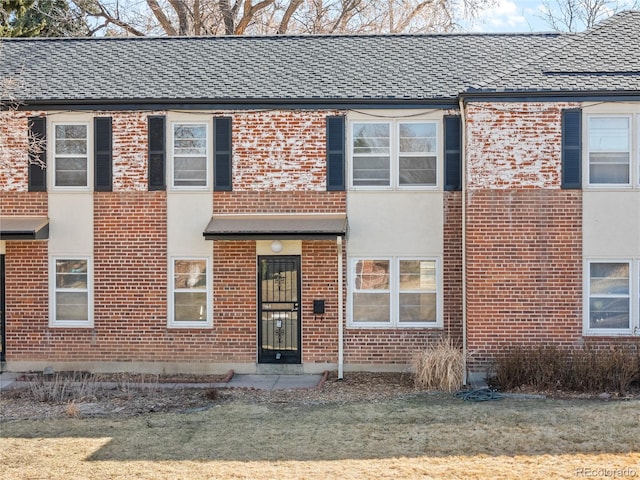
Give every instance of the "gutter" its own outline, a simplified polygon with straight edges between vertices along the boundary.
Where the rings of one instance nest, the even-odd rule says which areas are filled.
[[[344,305],[343,298],[343,247],[342,236],[336,236],[337,250],[338,278],[338,379],[343,379],[344,373],[344,353],[343,310]]]
[[[597,101],[611,101],[613,97],[617,101],[637,101],[640,94],[640,90],[620,91],[614,91],[598,90],[579,92],[563,91],[481,91],[468,90],[459,94],[458,98],[460,102],[465,101],[514,101],[522,102],[533,101],[541,102],[545,101],[554,102],[561,102],[570,101],[574,102]]]
[[[459,107],[461,118],[461,182],[461,200],[462,204],[461,209],[462,237],[461,241],[462,253],[462,316],[463,358],[463,385],[468,385],[467,358],[467,272],[466,251],[466,212],[467,172],[466,149],[466,128],[465,99],[460,96],[459,103]]]
[[[439,99],[352,98],[339,98],[261,99],[214,99],[210,98],[192,99],[89,99],[63,99],[31,100],[23,99],[17,101],[19,110],[120,111],[131,110],[148,110],[152,111],[171,110],[253,110],[262,109],[266,110],[281,109],[368,109],[372,108],[381,109],[448,109],[457,107],[456,97]]]

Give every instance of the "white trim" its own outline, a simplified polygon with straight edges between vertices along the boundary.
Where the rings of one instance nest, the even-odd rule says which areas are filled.
[[[202,256],[184,255],[175,255],[168,258],[168,267],[167,290],[168,294],[167,309],[167,324],[168,328],[212,328],[213,324],[213,307],[212,290],[213,286],[212,263],[211,255]],[[206,284],[205,288],[206,298],[206,320],[198,321],[176,321],[174,318],[174,295],[176,291],[174,287],[175,262],[179,260],[204,260],[206,267]]]
[[[639,311],[638,304],[639,299],[637,277],[638,279],[638,261],[629,258],[605,257],[595,257],[591,258],[585,258],[584,262],[583,285],[583,336],[631,336],[637,328],[638,324],[638,315]],[[614,263],[627,264],[629,267],[629,327],[618,329],[607,328],[597,329],[590,327],[591,273],[590,265],[601,263]],[[624,295],[612,295],[611,298],[619,297],[626,298]]]
[[[94,324],[94,298],[93,275],[93,265],[91,256],[58,255],[56,256],[51,256],[49,260],[49,327],[91,328]],[[87,289],[86,287],[88,310],[88,319],[84,320],[56,320],[57,300],[56,294],[59,290],[57,287],[57,277],[56,264],[57,260],[79,260],[87,262]],[[78,292],[85,290],[78,290]]]
[[[347,324],[348,328],[386,329],[443,328],[443,272],[441,255],[400,256],[372,256],[356,256],[348,258],[347,283],[348,287],[347,298]],[[436,270],[436,322],[400,322],[399,318],[400,272],[400,262],[404,260],[417,260],[434,261]],[[389,322],[357,322],[353,320],[353,295],[355,291],[355,265],[362,260],[381,260],[389,262],[389,290],[370,290],[374,292],[388,293],[390,297]]]

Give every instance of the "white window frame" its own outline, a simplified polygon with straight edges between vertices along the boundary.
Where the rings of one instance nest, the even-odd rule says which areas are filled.
[[[94,324],[94,299],[93,276],[93,266],[91,256],[75,255],[60,255],[50,257],[49,270],[49,327],[91,328]],[[57,306],[57,292],[71,292],[86,292],[87,296],[88,316],[86,320],[56,320]],[[87,261],[87,285],[86,289],[59,289],[57,286],[57,274],[56,265],[58,260],[77,261]]]
[[[213,285],[212,281],[213,277],[212,272],[212,260],[210,256],[177,255],[169,257],[168,273],[168,309],[167,316],[169,328],[211,328],[213,324],[213,312],[212,291]],[[176,321],[174,316],[175,298],[175,294],[183,291],[188,292],[188,289],[174,289],[175,262],[182,261],[200,261],[204,260],[206,263],[206,285],[205,289],[206,295],[206,304],[207,312],[206,319],[201,321]]]
[[[349,166],[348,170],[349,184],[349,189],[366,191],[371,190],[376,191],[437,190],[441,188],[443,148],[442,127],[442,120],[433,118],[418,119],[414,118],[377,118],[373,119],[351,118],[348,122],[348,150]],[[353,171],[354,163],[354,128],[355,124],[388,124],[390,137],[390,180],[389,185],[354,185],[354,175]],[[435,185],[400,185],[400,169],[399,165],[400,149],[400,124],[433,124],[435,128],[436,147],[434,153],[436,165],[436,174]]]
[[[629,336],[634,334],[638,329],[638,320],[640,295],[638,277],[640,269],[638,260],[626,258],[606,258],[598,257],[585,259],[584,266],[583,293],[583,334],[586,336]],[[628,264],[629,270],[629,324],[628,328],[591,328],[590,323],[591,283],[591,264],[613,263]],[[606,296],[609,298],[626,298],[628,296],[612,294]]]
[[[640,167],[637,156],[637,150],[636,115],[628,113],[606,113],[601,113],[586,114],[586,126],[583,138],[584,150],[584,180],[583,184],[594,189],[627,189],[638,184],[640,177],[636,173]],[[591,171],[591,165],[590,156],[591,152],[590,145],[590,137],[591,121],[596,118],[626,118],[629,122],[628,138],[629,146],[629,164],[628,168],[629,182],[625,183],[590,183]]]
[[[51,126],[48,133],[49,142],[52,147],[48,149],[50,152],[50,164],[53,168],[50,168],[49,181],[52,191],[79,192],[89,192],[93,190],[94,182],[94,154],[93,150],[94,140],[93,124],[92,120],[84,116],[82,118],[74,117],[61,117],[51,122]],[[56,185],[56,179],[57,159],[58,155],[56,149],[56,126],[77,125],[85,126],[87,131],[87,172],[86,185],[78,186]],[[70,158],[74,155],[68,155]]]
[[[195,116],[189,117],[179,117],[170,119],[167,140],[169,162],[167,168],[169,177],[168,184],[170,190],[177,191],[209,191],[212,187],[213,168],[212,151],[213,153],[212,141],[213,121],[212,117]],[[192,186],[178,185],[175,184],[175,142],[174,133],[176,125],[201,125],[205,127],[206,139],[205,168],[206,168],[205,177],[205,185]]]
[[[427,255],[423,256],[391,256],[369,255],[360,255],[348,258],[348,303],[347,315],[349,328],[387,329],[443,328],[443,282],[442,261],[440,256]],[[411,260],[434,261],[436,272],[436,322],[401,322],[399,318],[400,299],[400,261]],[[355,270],[358,262],[363,260],[389,261],[389,273],[390,317],[388,322],[367,322],[355,321],[353,317],[353,294],[357,291],[355,287],[356,274]]]

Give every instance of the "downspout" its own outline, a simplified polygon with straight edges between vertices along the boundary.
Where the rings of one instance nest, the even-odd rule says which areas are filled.
[[[344,336],[343,327],[343,257],[342,253],[343,247],[342,237],[337,235],[337,244],[338,284],[338,379],[343,379],[343,367],[344,369],[343,360],[344,355],[343,344],[343,334]]]
[[[460,148],[461,162],[461,203],[461,223],[462,233],[461,231],[462,278],[462,317],[463,357],[463,384],[468,385],[467,362],[467,283],[466,240],[466,194],[467,190],[466,186],[467,178],[466,145],[466,125],[465,106],[463,98],[459,98],[459,108],[461,116],[461,144]]]

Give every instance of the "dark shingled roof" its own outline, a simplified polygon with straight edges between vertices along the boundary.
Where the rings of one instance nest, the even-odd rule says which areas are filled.
[[[540,54],[559,38],[558,34],[453,34],[447,35],[301,36],[251,37],[32,39],[5,39],[0,46],[0,76],[11,76],[20,79],[20,87],[15,96],[26,102],[97,100],[102,101],[120,100],[139,101],[163,100],[172,101],[312,101],[327,100],[342,101],[455,100],[460,92],[470,85],[479,83],[524,54]]]
[[[640,12],[624,12],[613,17],[592,30],[578,34],[448,34],[424,35],[219,37],[4,39],[0,45],[0,77],[18,79],[13,96],[22,102],[36,104],[153,102],[158,103],[349,103],[456,102],[460,93],[597,92],[640,92]]]
[[[489,92],[640,92],[640,11],[627,11],[611,17],[592,29],[579,34],[563,36],[544,54],[530,59],[527,63],[477,86],[478,91]]]

